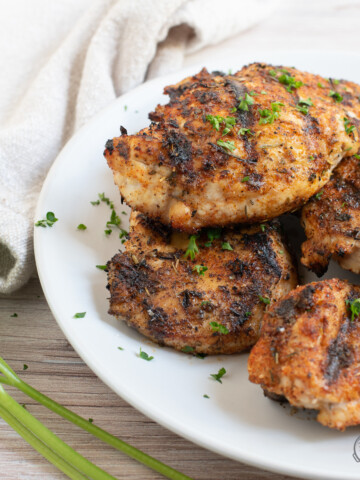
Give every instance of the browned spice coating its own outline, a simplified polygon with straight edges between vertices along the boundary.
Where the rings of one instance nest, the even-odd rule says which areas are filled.
[[[202,227],[264,221],[298,208],[323,187],[330,177],[332,171],[342,158],[356,153],[359,147],[357,128],[349,133],[345,129],[344,118],[348,119],[350,126],[358,127],[360,118],[359,85],[342,80],[338,83],[292,68],[277,67],[257,63],[244,67],[232,76],[204,70],[164,90],[171,98],[167,105],[160,105],[150,115],[151,125],[134,135],[123,135],[107,142],[105,155],[121,194],[129,205],[163,223],[184,231],[193,232]],[[224,123],[216,130],[207,119],[208,115],[227,117],[234,117],[236,125],[223,136]],[[273,102],[280,102],[278,116],[272,123],[260,124],[262,112],[266,110],[273,114]],[[280,75],[289,75],[295,81],[304,83],[298,89],[279,82]],[[310,98],[312,103],[306,115],[298,110],[299,102]],[[237,108],[247,93],[253,101],[247,111]],[[332,90],[343,98],[340,103],[331,94]],[[233,142],[228,149],[218,141]],[[243,134],[239,133],[240,128],[251,130]]]
[[[343,268],[348,269],[356,273],[360,273],[360,160],[354,156],[343,160],[335,170],[331,179],[326,185],[318,196],[319,198],[314,197],[302,210],[302,222],[304,226],[307,239],[302,246],[302,257],[301,262],[320,276],[327,270],[329,261],[332,256],[338,261]]]
[[[130,219],[131,229],[125,252],[115,255],[108,265],[108,275],[110,295],[110,313],[121,319],[155,342],[189,352],[211,354],[240,352],[247,349],[257,341],[265,304],[259,296],[275,300],[295,287],[297,280],[291,257],[287,251],[282,239],[277,222],[267,225],[263,232],[259,226],[245,229],[226,230],[207,247],[203,245],[210,240],[205,231],[196,239],[200,250],[194,261],[183,257],[189,241],[187,234],[174,232],[139,213],[133,212]],[[210,322],[216,322],[226,327],[230,333],[225,334],[213,331]],[[209,269],[200,276],[194,269],[194,265],[203,265]],[[222,250],[223,242],[229,242],[233,250]]]
[[[294,406],[319,410],[318,421],[324,425],[341,430],[348,426],[360,424],[360,323],[358,318],[352,319],[351,311],[348,303],[360,297],[360,287],[335,279],[312,283],[298,287],[269,308],[264,317],[260,338],[251,351],[248,362],[249,380],[260,385],[272,396],[283,396]]]

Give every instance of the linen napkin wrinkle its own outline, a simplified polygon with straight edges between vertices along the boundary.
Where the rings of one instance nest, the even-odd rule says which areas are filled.
[[[90,2],[83,0],[73,8],[73,1],[51,2],[44,0],[33,0],[30,7],[26,0],[17,0],[10,8],[10,14],[16,14],[16,31],[23,32],[30,28],[28,38],[22,39],[14,33],[15,20],[10,21],[4,13],[0,21],[0,56],[3,65],[8,65],[8,73],[4,70],[0,84],[0,167],[0,293],[10,293],[25,284],[34,271],[33,236],[35,205],[45,177],[58,152],[74,132],[116,97],[140,84],[146,79],[173,72],[180,68],[186,53],[197,51],[205,46],[218,43],[258,23],[277,6],[279,0],[228,0],[223,7],[215,0],[94,0]],[[25,88],[21,81],[22,77],[27,83]],[[5,46],[12,41],[10,49]]]

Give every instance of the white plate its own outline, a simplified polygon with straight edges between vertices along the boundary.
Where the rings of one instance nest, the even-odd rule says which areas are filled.
[[[36,219],[43,218],[47,211],[54,211],[59,220],[51,229],[35,228],[35,248],[37,265],[43,289],[53,314],[66,336],[80,356],[105,383],[132,405],[157,422],[198,444],[229,457],[267,469],[300,477],[343,480],[360,478],[360,465],[352,458],[354,441],[360,433],[360,428],[352,428],[343,433],[324,428],[303,414],[291,415],[289,410],[265,398],[260,387],[247,382],[246,355],[208,357],[202,360],[156,346],[107,314],[108,305],[105,273],[95,268],[95,264],[104,264],[122,247],[115,232],[107,239],[103,233],[105,223],[109,216],[107,205],[92,206],[89,201],[97,199],[98,192],[105,192],[114,202],[118,212],[130,210],[120,205],[119,194],[103,156],[103,149],[106,139],[119,135],[119,124],[124,125],[131,134],[148,124],[147,115],[156,105],[168,101],[162,94],[163,87],[199,70],[201,66],[195,66],[168,77],[148,82],[118,99],[77,133],[61,152],[50,171],[44,184],[37,208]],[[220,64],[205,65],[210,69],[236,70],[246,63],[260,61],[289,65],[334,78],[344,78],[360,82],[360,56],[356,54],[303,52],[253,52],[226,59]],[[224,366],[228,372],[221,384],[211,379],[209,375]],[[137,357],[140,347],[155,358],[150,363]],[[355,281],[358,277],[332,267],[332,272]],[[87,316],[82,319],[73,319],[74,313],[85,311]],[[86,231],[77,231],[79,222],[88,226]],[[122,215],[126,229],[128,215]],[[306,274],[306,282],[314,279],[310,274]],[[211,399],[203,398],[206,393]]]

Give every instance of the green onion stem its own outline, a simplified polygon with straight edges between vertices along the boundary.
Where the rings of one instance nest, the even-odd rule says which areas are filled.
[[[74,480],[88,480],[88,477],[86,477],[60,457],[42,442],[32,433],[27,429],[12,415],[4,408],[0,405],[0,417],[28,443],[45,458],[56,467],[71,479]]]
[[[0,356],[0,370],[6,377],[0,377],[0,382],[9,385],[14,386],[33,399],[57,414],[88,432],[114,448],[124,453],[134,459],[154,470],[171,480],[191,480],[191,478],[166,465],[123,441],[117,438],[64,407],[38,391],[20,379],[4,360]]]
[[[76,465],[76,468],[83,473],[94,480],[115,480],[115,478],[89,461],[64,442],[21,406],[9,395],[8,395],[2,387],[0,393],[0,399],[1,405],[29,430],[37,436],[39,440],[49,447],[61,457],[73,465]]]

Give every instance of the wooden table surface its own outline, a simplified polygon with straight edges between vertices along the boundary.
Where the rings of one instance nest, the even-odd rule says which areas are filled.
[[[127,404],[100,381],[82,361],[63,336],[50,311],[37,278],[33,278],[23,289],[7,297],[0,296],[0,353],[25,380],[39,390],[86,418],[93,418],[94,422],[106,430],[197,480],[230,480],[234,479],[283,480],[291,478],[256,469],[209,452],[179,437],[153,422]],[[231,54],[247,49],[332,49],[347,51],[356,51],[360,44],[360,1],[324,0],[285,0],[277,11],[260,25],[233,39],[187,57],[185,65],[196,63]],[[163,478],[97,440],[34,403],[17,391],[11,391],[16,400],[26,404],[29,411],[92,461],[116,477],[124,479],[149,480]],[[65,477],[38,455],[2,421],[0,421],[0,479],[5,480],[59,480]],[[28,369],[22,372],[24,363],[28,365]],[[16,312],[18,317],[10,317]]]

